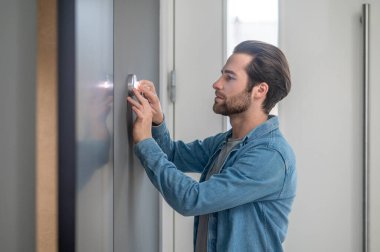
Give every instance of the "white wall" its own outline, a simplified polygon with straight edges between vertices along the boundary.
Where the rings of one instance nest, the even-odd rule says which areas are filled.
[[[369,244],[370,252],[380,251],[380,225],[380,168],[380,157],[379,153],[380,147],[380,115],[379,108],[380,106],[378,97],[380,96],[380,75],[378,69],[380,69],[380,52],[379,48],[380,42],[380,34],[379,30],[380,18],[380,2],[373,0],[371,1],[366,1],[371,3],[370,12],[370,74],[369,78],[370,86],[369,92],[370,106],[369,116],[370,124],[369,134],[370,139],[369,152],[370,158],[369,165],[370,169],[369,174],[369,197],[370,201],[369,206],[369,216],[370,220],[369,227],[369,237],[370,241]]]
[[[35,236],[34,232],[35,226],[35,188],[35,93],[36,33],[36,1],[10,0],[0,2],[0,135],[0,251],[34,251],[35,243]]]
[[[362,156],[363,112],[362,49],[362,28],[359,20],[363,1],[355,0],[330,0],[310,1],[288,0],[280,3],[280,46],[287,56],[290,64],[293,84],[291,94],[280,104],[279,111],[284,132],[293,146],[297,155],[298,179],[298,192],[290,220],[289,235],[286,245],[287,251],[334,251],[351,252],[362,251],[362,178],[363,160]],[[379,119],[375,112],[379,106],[374,97],[379,94],[376,84],[380,80],[373,69],[371,77],[372,93],[371,114],[373,118],[371,145],[373,154],[379,146],[379,136],[375,131],[378,127]],[[374,211],[379,212],[378,196],[380,192],[379,187],[372,185],[372,226],[373,236],[372,251],[378,251],[380,246],[374,244],[378,231],[378,217],[374,216]],[[371,20],[373,39],[371,43],[373,51],[379,42],[378,21],[377,17]],[[371,161],[372,175],[371,181],[375,184],[380,178],[377,169],[380,163],[373,157]],[[378,1],[367,1],[373,4],[372,16],[380,16]],[[380,68],[378,53],[373,55],[371,69]]]
[[[358,0],[330,0],[310,1],[288,0],[280,2],[280,44],[290,63],[293,85],[290,95],[279,106],[281,127],[296,151],[299,177],[298,194],[290,217],[289,234],[285,246],[288,251],[353,251],[362,251],[362,120],[363,116],[362,61],[362,28],[359,20],[362,2]],[[380,50],[375,50],[375,45],[379,44],[379,35],[375,30],[379,21],[379,4],[375,1],[367,1],[372,3],[371,36],[371,103],[371,149],[370,210],[371,252],[380,250],[377,238],[380,231],[379,209],[380,205],[378,198],[380,191],[378,167],[380,163],[379,156],[375,153],[380,147],[380,136],[376,131],[380,126],[379,113],[374,109],[379,107],[375,98],[379,93],[377,70],[380,65]],[[196,12],[197,20],[186,19],[187,15],[179,10],[175,13],[182,18],[184,29],[180,32],[184,47],[175,47],[180,55],[189,61],[185,63],[189,72],[199,68],[204,62],[197,62],[196,58],[208,53],[197,49],[198,44],[207,46],[207,40],[201,36],[195,37],[197,27],[209,31],[215,39],[215,44],[209,44],[208,49],[216,53],[219,49],[219,23],[206,29],[202,23],[203,11],[213,17],[221,2],[201,7],[202,12]],[[196,103],[194,108],[189,106],[194,99],[201,101],[206,100],[209,86],[202,86],[197,84],[208,84],[200,80],[208,80],[201,75],[199,81],[190,78],[184,78],[180,81],[188,84],[181,87],[187,106],[178,106],[175,123],[176,138],[189,140],[200,136],[210,134],[214,127],[197,126],[192,129],[193,115],[202,114],[194,119],[198,122],[202,122],[205,111],[200,109]],[[175,215],[175,251],[190,251],[192,222]],[[187,7],[187,14],[192,13],[191,6],[198,4],[190,2]],[[197,97],[196,88],[200,90],[202,97]],[[209,63],[216,64],[217,60]]]

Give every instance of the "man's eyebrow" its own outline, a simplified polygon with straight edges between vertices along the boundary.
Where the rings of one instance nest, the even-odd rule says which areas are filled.
[[[227,69],[222,69],[221,72],[222,74],[226,73],[231,74],[235,76],[236,76],[236,73],[234,71]]]

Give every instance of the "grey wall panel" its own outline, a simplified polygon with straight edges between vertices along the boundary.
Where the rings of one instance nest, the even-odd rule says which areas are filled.
[[[35,125],[35,96],[36,30],[36,1],[19,0],[0,1],[0,251],[34,251],[35,243],[35,202]]]
[[[126,78],[128,73],[135,73],[139,79],[149,79],[158,85],[159,75],[159,1],[151,0],[134,1],[130,0],[114,0],[114,33],[114,88],[115,92],[114,101],[114,221],[114,251],[159,251],[159,208],[158,193],[152,185],[139,162],[134,156],[131,136],[132,116],[131,109],[126,103]]]

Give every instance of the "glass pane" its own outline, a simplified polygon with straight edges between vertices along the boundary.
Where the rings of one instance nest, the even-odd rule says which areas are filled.
[[[231,54],[235,45],[245,40],[260,40],[274,45],[278,45],[278,0],[229,0],[227,3],[227,55]]]
[[[76,28],[76,107],[77,170],[76,225],[76,251],[104,252],[113,250],[113,152],[112,148],[113,122],[113,79],[113,0],[76,0],[76,13],[75,18]]]

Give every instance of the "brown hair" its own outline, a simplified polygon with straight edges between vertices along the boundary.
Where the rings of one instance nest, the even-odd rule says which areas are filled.
[[[248,65],[246,69],[248,76],[249,76],[248,91],[251,92],[253,87],[265,81],[268,84],[269,88],[266,98],[263,103],[263,109],[267,115],[274,106],[288,94],[291,88],[290,72],[287,60],[285,56],[280,49],[272,45],[258,41],[250,40],[242,42],[235,47],[233,53],[242,53],[250,55],[254,58],[252,60]]]

